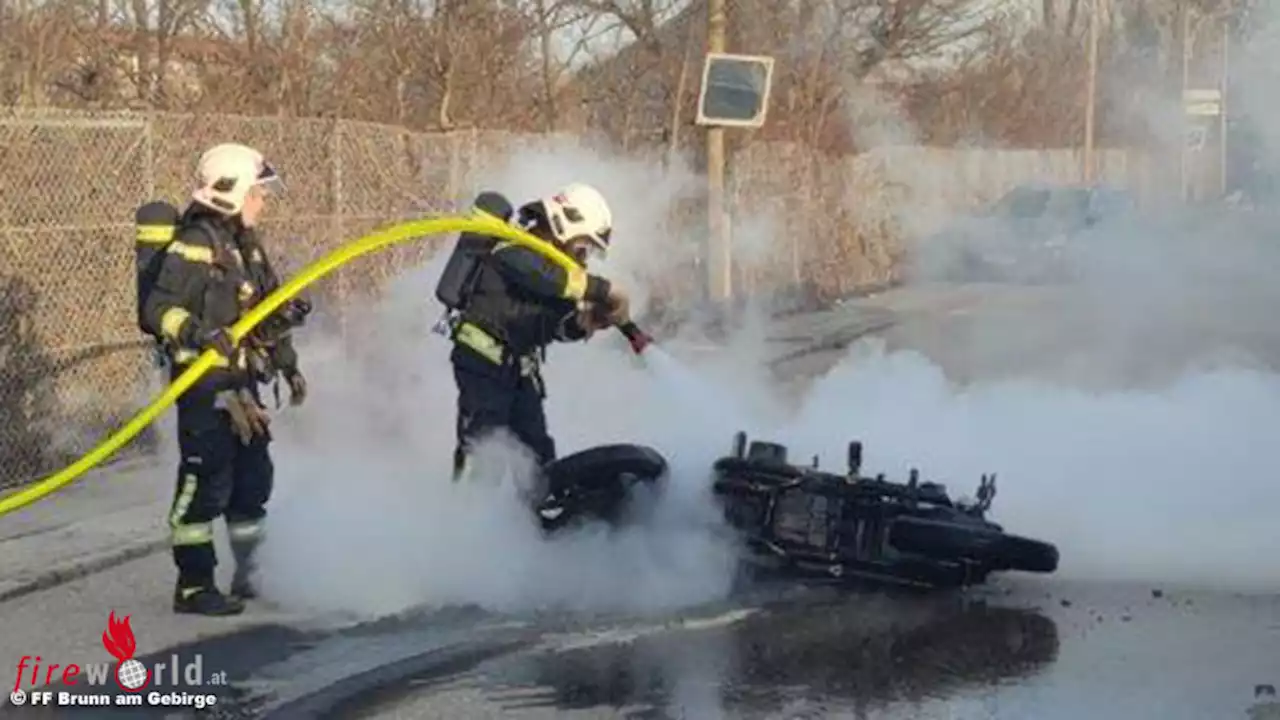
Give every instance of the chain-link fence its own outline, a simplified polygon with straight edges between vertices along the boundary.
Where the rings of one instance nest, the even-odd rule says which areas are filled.
[[[24,483],[70,462],[126,420],[158,387],[158,378],[135,324],[131,220],[135,207],[154,198],[183,204],[197,155],[213,143],[233,140],[259,147],[287,172],[288,189],[263,225],[284,267],[295,269],[375,227],[425,211],[446,211],[477,191],[476,183],[516,152],[546,139],[489,132],[422,134],[391,127],[342,121],[179,115],[78,115],[0,116],[0,240],[5,260],[0,270],[0,487]],[[774,244],[774,254],[744,258],[739,274],[749,292],[807,284],[829,295],[891,280],[896,271],[899,228],[890,207],[901,182],[882,157],[833,161],[792,145],[754,145],[734,162],[731,209],[773,214],[786,243]],[[931,160],[961,188],[980,187],[989,196],[1022,179],[1073,176],[1072,154],[995,154],[917,151],[909,165]],[[319,283],[314,292],[322,308],[340,309],[369,294],[400,270],[421,260],[433,248],[411,243],[345,267]],[[151,452],[155,438],[144,434],[124,455]],[[701,215],[687,208],[686,223]],[[667,292],[694,292],[688,285]],[[1103,166],[1125,168],[1115,160]]]
[[[785,288],[821,298],[835,298],[890,284],[900,278],[905,239],[929,233],[955,217],[956,212],[992,201],[1015,186],[1023,183],[1068,184],[1079,182],[1082,154],[1074,150],[1009,150],[891,147],[851,157],[831,158],[802,145],[787,143],[756,143],[734,158],[733,206],[740,217],[749,214],[772,216],[772,233],[764,254],[757,254],[738,268],[737,283],[747,291]],[[1119,149],[1096,153],[1098,183],[1131,189],[1140,200],[1160,192],[1147,162]]]

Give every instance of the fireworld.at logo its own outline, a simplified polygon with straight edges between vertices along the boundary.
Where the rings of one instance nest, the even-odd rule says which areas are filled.
[[[137,642],[128,615],[118,619],[115,612],[111,611],[102,638],[103,647],[115,659],[114,663],[61,664],[48,662],[39,655],[23,655],[17,662],[13,691],[17,692],[25,687],[33,689],[58,683],[68,686],[78,686],[81,682],[94,687],[104,687],[111,683],[127,693],[139,693],[151,685],[184,686],[216,686],[228,684],[225,671],[205,673],[202,655],[196,654],[188,662],[182,662],[176,653],[171,655],[168,662],[156,662],[149,668],[136,658]]]

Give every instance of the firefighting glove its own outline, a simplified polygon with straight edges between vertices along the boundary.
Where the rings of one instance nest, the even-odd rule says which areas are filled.
[[[627,294],[615,285],[611,287],[607,299],[607,310],[606,318],[609,326],[620,325],[630,321],[630,300]]]
[[[250,343],[250,350],[246,354],[246,358],[252,376],[258,381],[263,383],[270,382],[272,375],[272,366],[268,351],[263,349],[251,340]]]
[[[290,404],[293,406],[299,406],[303,404],[307,396],[307,383],[304,376],[298,369],[294,368],[285,373],[285,379],[288,384],[290,392]]]
[[[236,344],[230,332],[225,328],[214,328],[209,330],[197,329],[193,334],[191,344],[204,350],[213,349],[226,358],[230,359],[235,352]]]
[[[564,322],[571,322],[581,328],[586,338],[590,338],[596,331],[608,326],[600,306],[587,301],[582,301],[578,305],[574,313],[566,318]]]
[[[267,436],[270,420],[265,410],[257,402],[250,391],[246,389],[226,390],[219,393],[215,402],[215,407],[225,410],[230,416],[233,430],[243,445],[249,445],[256,436]]]
[[[300,327],[304,325],[307,318],[313,309],[313,305],[305,298],[298,297],[293,299],[285,305],[284,314],[291,327]]]

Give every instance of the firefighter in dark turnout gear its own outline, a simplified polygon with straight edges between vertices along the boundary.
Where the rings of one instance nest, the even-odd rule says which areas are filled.
[[[219,362],[176,402],[180,456],[176,492],[169,519],[178,579],[173,602],[175,612],[215,615],[237,614],[244,609],[243,598],[255,595],[249,580],[253,552],[260,540],[266,505],[272,490],[274,469],[269,450],[269,419],[259,399],[258,384],[277,371],[288,380],[295,405],[305,397],[306,388],[287,332],[269,338],[264,327],[289,321],[288,314],[300,312],[294,305],[263,324],[264,330],[236,344],[228,328],[279,283],[253,230],[271,187],[280,183],[277,175],[258,152],[240,144],[217,145],[202,156],[197,171],[199,185],[168,246],[154,284],[146,296],[142,311],[144,327],[160,336],[175,378],[207,348],[220,354]],[[237,566],[230,596],[223,594],[214,583],[213,522],[224,516]]]
[[[592,187],[576,183],[549,197],[526,204],[517,213],[516,222],[532,234],[559,248],[576,259],[580,265],[568,270],[537,251],[521,245],[498,242],[482,260],[464,306],[452,322],[454,346],[451,356],[458,393],[457,442],[454,458],[454,480],[465,475],[475,443],[501,427],[512,433],[543,465],[556,457],[555,442],[547,430],[543,404],[545,393],[539,368],[549,343],[587,340],[596,331],[628,320],[628,297],[609,281],[586,270],[588,256],[604,252],[610,244],[612,217],[604,198]]]

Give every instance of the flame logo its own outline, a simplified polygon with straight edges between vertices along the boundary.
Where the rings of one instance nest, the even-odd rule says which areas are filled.
[[[117,683],[126,691],[136,692],[145,687],[151,681],[151,671],[133,657],[136,650],[136,640],[130,625],[130,616],[126,615],[123,619],[117,620],[113,610],[109,615],[107,629],[102,636],[104,648],[118,661],[115,675]]]
[[[102,636],[102,641],[105,648],[113,657],[122,662],[132,658],[136,649],[136,640],[130,625],[130,616],[126,615],[122,620],[117,620],[113,610],[109,616],[107,629]]]

